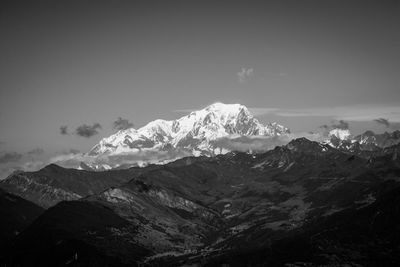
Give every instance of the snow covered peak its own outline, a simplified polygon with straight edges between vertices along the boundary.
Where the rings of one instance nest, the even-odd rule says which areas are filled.
[[[330,138],[335,137],[340,140],[349,140],[351,136],[351,134],[349,130],[347,129],[343,129],[335,128],[337,129],[333,129],[329,132],[329,136]]]
[[[209,123],[217,121],[224,124],[229,120],[234,119],[238,117],[240,113],[244,114],[247,116],[252,116],[246,107],[242,105],[238,104],[225,104],[217,102],[217,103],[212,104],[201,110],[191,112],[189,115],[185,116],[177,120],[182,123],[184,122],[195,121],[193,122],[204,121],[205,123],[209,122]]]
[[[352,136],[349,130],[347,129],[333,128],[335,129],[331,129],[328,134],[327,139],[322,142],[325,144],[327,144],[331,146],[336,148],[344,146],[350,145],[352,140],[351,141]]]
[[[220,114],[221,116],[236,115],[243,110],[248,111],[246,107],[240,104],[226,104],[219,102],[217,102],[213,104],[208,106],[201,111],[212,112],[214,112]]]
[[[192,112],[188,115],[176,120],[174,124],[173,131],[179,135],[185,135],[189,132],[196,132],[196,135],[200,133],[210,132],[211,136],[207,136],[210,138],[214,137],[215,138],[226,135],[226,133],[231,134],[248,134],[243,132],[241,128],[236,128],[241,124],[256,124],[260,127],[259,121],[253,118],[253,117],[245,106],[238,104],[231,104],[215,103],[201,110]]]
[[[246,107],[240,104],[226,104],[217,102],[202,109],[191,113],[176,120],[168,121],[159,119],[151,122],[141,128],[136,130],[132,128],[120,131],[115,134],[101,140],[100,143],[93,147],[89,154],[93,156],[104,154],[115,154],[127,152],[146,150],[185,149],[191,151],[193,155],[210,155],[215,154],[215,147],[213,147],[213,141],[219,138],[234,134],[247,136],[254,135],[274,136],[289,133],[289,129],[276,123],[271,123],[264,126],[255,118],[252,115]]]

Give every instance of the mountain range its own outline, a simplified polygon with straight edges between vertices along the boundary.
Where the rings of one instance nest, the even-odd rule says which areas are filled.
[[[104,138],[82,157],[81,163],[72,167],[81,169],[99,171],[113,169],[122,169],[137,166],[145,166],[149,164],[164,164],[188,156],[213,156],[227,153],[234,150],[247,151],[259,153],[271,149],[275,146],[286,144],[292,139],[299,137],[299,134],[291,134],[289,129],[275,122],[264,125],[259,122],[243,104],[231,104],[215,103],[200,110],[194,111],[189,114],[178,119],[170,121],[158,119],[153,121],[138,129],[131,128],[119,131],[111,136]],[[348,129],[332,128],[326,133],[316,133],[314,139],[337,148],[351,149],[351,147],[358,146],[362,150],[375,150],[397,144],[400,140],[400,132],[378,134],[368,131],[361,135],[353,136]],[[241,145],[244,138],[246,143]]]
[[[121,163],[107,167],[81,162],[80,168],[68,169],[52,164],[34,172],[15,172],[0,182],[0,266],[11,266],[396,266],[400,264],[400,132],[377,134],[370,131],[353,137],[348,129],[333,128],[312,141],[303,137],[290,140],[293,136],[288,129],[275,123],[261,125],[243,105],[216,103],[200,111],[196,111],[175,121],[156,120],[137,130],[127,129],[105,138],[88,153],[93,158],[122,155],[146,151],[167,152],[186,151],[186,154],[174,153],[175,157],[156,164],[146,163],[139,167]],[[286,140],[264,151],[221,149],[217,143],[223,139],[251,141]]]
[[[384,148],[378,153],[370,151],[365,154],[338,149],[329,145],[299,138],[269,151],[257,154],[233,152],[212,157],[187,157],[167,164],[99,172],[61,168],[53,164],[35,173],[19,173],[0,182],[0,187],[8,191],[30,199],[35,207],[39,205],[48,210],[38,210],[38,217],[16,235],[3,256],[3,261],[9,266],[238,266],[376,266],[378,262],[384,266],[392,266],[400,263],[399,251],[400,243],[398,226],[400,222],[398,199],[400,176],[399,145]],[[43,192],[43,185],[69,194],[39,194],[35,191]],[[21,183],[22,177],[28,177],[31,182]],[[52,200],[43,203],[43,198]],[[64,198],[71,195],[75,198]]]
[[[331,139],[331,144],[336,147],[346,147],[346,149],[356,149],[354,147],[358,147],[358,149],[365,151],[375,151],[389,147],[400,143],[400,131],[398,130],[390,133],[386,132],[379,134],[377,134],[369,130],[361,134],[353,137],[350,135],[345,138],[337,138],[334,134]]]

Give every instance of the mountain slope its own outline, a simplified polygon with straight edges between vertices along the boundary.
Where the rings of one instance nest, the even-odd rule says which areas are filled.
[[[321,217],[308,222],[300,228],[291,230],[282,235],[276,237],[276,241],[271,241],[271,233],[259,231],[253,242],[257,243],[266,238],[270,243],[257,247],[251,244],[246,244],[241,247],[232,250],[222,251],[209,256],[207,260],[203,262],[202,266],[219,266],[223,265],[234,266],[397,266],[400,262],[399,250],[400,240],[399,232],[400,214],[399,200],[400,190],[399,185],[389,182],[381,187],[388,187],[381,192],[374,203],[360,208],[351,208],[341,211],[329,216]],[[201,261],[197,260],[183,260],[179,261],[176,259],[170,262],[171,266],[184,262],[188,264]],[[234,243],[230,246],[235,247]]]
[[[0,182],[0,188],[33,202],[41,207],[48,208],[63,200],[75,200],[88,195],[98,193],[112,186],[116,186],[131,179],[135,174],[141,172],[140,168],[133,169],[125,171],[121,171],[117,170],[105,172],[98,172],[70,169],[65,169],[56,165],[52,164],[36,172],[16,172]]]
[[[136,261],[148,253],[146,249],[126,241],[125,242],[123,237],[117,238],[119,232],[128,226],[128,222],[113,212],[112,210],[97,203],[77,201],[71,201],[60,203],[48,210],[41,216],[24,232],[17,238],[17,242],[10,248],[14,252],[7,258],[8,266],[119,266],[133,266],[128,264]],[[134,228],[129,230],[134,233]]]
[[[4,251],[11,246],[14,239],[20,233],[40,215],[44,210],[38,206],[26,200],[14,195],[7,193],[0,189],[0,263],[4,262],[3,261]]]

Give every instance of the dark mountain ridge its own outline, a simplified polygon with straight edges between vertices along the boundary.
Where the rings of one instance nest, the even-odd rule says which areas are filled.
[[[214,157],[189,157],[164,165],[98,173],[63,169],[55,166],[39,171],[41,175],[61,173],[59,178],[51,177],[50,182],[69,177],[72,184],[74,174],[84,175],[83,181],[91,181],[98,177],[124,180],[120,183],[101,189],[75,201],[63,201],[48,210],[17,237],[8,261],[9,265],[32,266],[61,266],[73,264],[77,266],[128,266],[143,265],[154,266],[215,265],[228,264],[232,266],[285,266],[304,262],[303,266],[312,266],[321,264],[364,265],[372,259],[368,252],[387,259],[385,263],[400,262],[394,251],[400,244],[396,238],[392,239],[383,228],[397,230],[398,217],[392,208],[384,209],[380,203],[388,203],[400,189],[400,162],[397,156],[399,145],[385,148],[381,154],[364,156],[300,138],[262,154],[255,154],[232,152]],[[377,224],[373,237],[369,238],[367,216],[378,216],[394,219],[385,219],[386,224]],[[383,241],[366,246],[371,250],[365,250],[363,241],[372,242],[376,239]],[[309,240],[310,236],[324,236],[320,241]],[[346,235],[353,236],[355,241],[350,243],[345,240]],[[349,233],[358,225],[362,225],[359,232]],[[325,235],[332,227],[336,230],[334,235]],[[386,248],[391,248],[394,253],[383,254]]]
[[[76,200],[86,196],[98,193],[112,186],[116,186],[131,179],[135,175],[142,172],[142,168],[133,168],[129,170],[119,171],[121,170],[115,170],[100,172],[72,169],[66,169],[54,164],[51,164],[36,172],[23,172],[19,171],[12,174],[8,177],[0,182],[0,188],[33,202],[42,207],[47,208],[52,206],[63,200]]]

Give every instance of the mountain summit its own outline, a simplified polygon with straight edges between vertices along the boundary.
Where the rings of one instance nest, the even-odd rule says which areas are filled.
[[[268,136],[275,136],[290,133],[289,129],[276,123],[270,123],[266,125],[261,124],[249,111],[244,105],[238,104],[231,104],[215,103],[201,110],[194,111],[187,115],[176,120],[169,121],[159,119],[151,122],[141,128],[137,129],[132,128],[125,130],[121,130],[114,134],[102,140],[90,150],[89,155],[96,156],[106,154],[118,154],[128,152],[137,152],[145,150],[156,150],[185,149],[195,156],[204,155],[212,155],[227,152],[216,149],[212,142],[220,138],[232,135],[251,136],[257,135]]]

